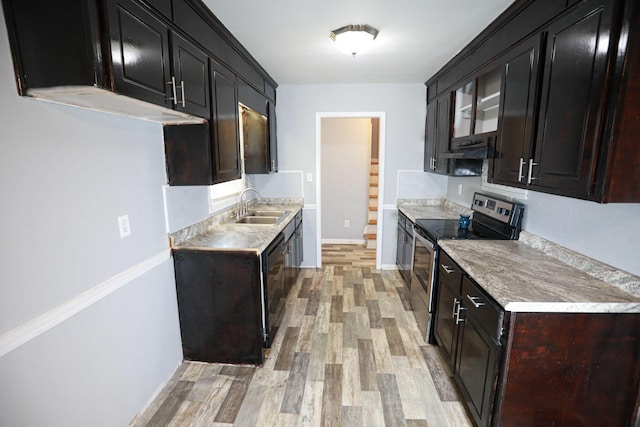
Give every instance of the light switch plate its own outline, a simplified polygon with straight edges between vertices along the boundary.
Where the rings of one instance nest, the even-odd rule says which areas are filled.
[[[313,177],[312,173],[307,173],[306,178],[307,182],[311,182],[313,181]]]

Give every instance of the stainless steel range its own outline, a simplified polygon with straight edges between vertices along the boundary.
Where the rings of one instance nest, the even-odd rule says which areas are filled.
[[[435,305],[435,284],[437,280],[438,250],[437,241],[445,239],[475,239],[510,240],[518,239],[525,205],[508,201],[492,195],[475,192],[471,207],[473,215],[468,228],[460,228],[458,219],[417,219],[414,230],[414,244],[411,271],[411,303],[417,323],[423,335],[427,341],[433,343],[432,316]]]

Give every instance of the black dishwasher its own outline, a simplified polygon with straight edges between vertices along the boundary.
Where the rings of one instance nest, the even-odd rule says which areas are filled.
[[[265,326],[264,337],[265,346],[270,347],[280,325],[286,303],[287,294],[285,286],[284,265],[284,257],[285,251],[284,236],[281,232],[262,254],[262,272],[264,303],[263,315],[266,317],[263,320]]]

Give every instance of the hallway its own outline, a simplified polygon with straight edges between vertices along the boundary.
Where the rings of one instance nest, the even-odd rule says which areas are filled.
[[[263,367],[184,362],[147,410],[132,422],[132,426],[362,426],[453,426],[458,427],[471,425],[457,394],[450,372],[441,359],[438,349],[420,340],[418,328],[409,307],[405,285],[397,271],[375,271],[375,251],[354,245],[322,245],[323,269],[302,271],[289,297],[282,325]]]

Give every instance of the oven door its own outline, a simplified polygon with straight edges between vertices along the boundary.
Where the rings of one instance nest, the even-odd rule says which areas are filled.
[[[433,342],[432,321],[432,316],[434,301],[434,276],[437,257],[436,245],[424,236],[417,226],[414,230],[414,237],[413,254],[411,266],[411,305],[419,328],[424,339],[428,342]]]

